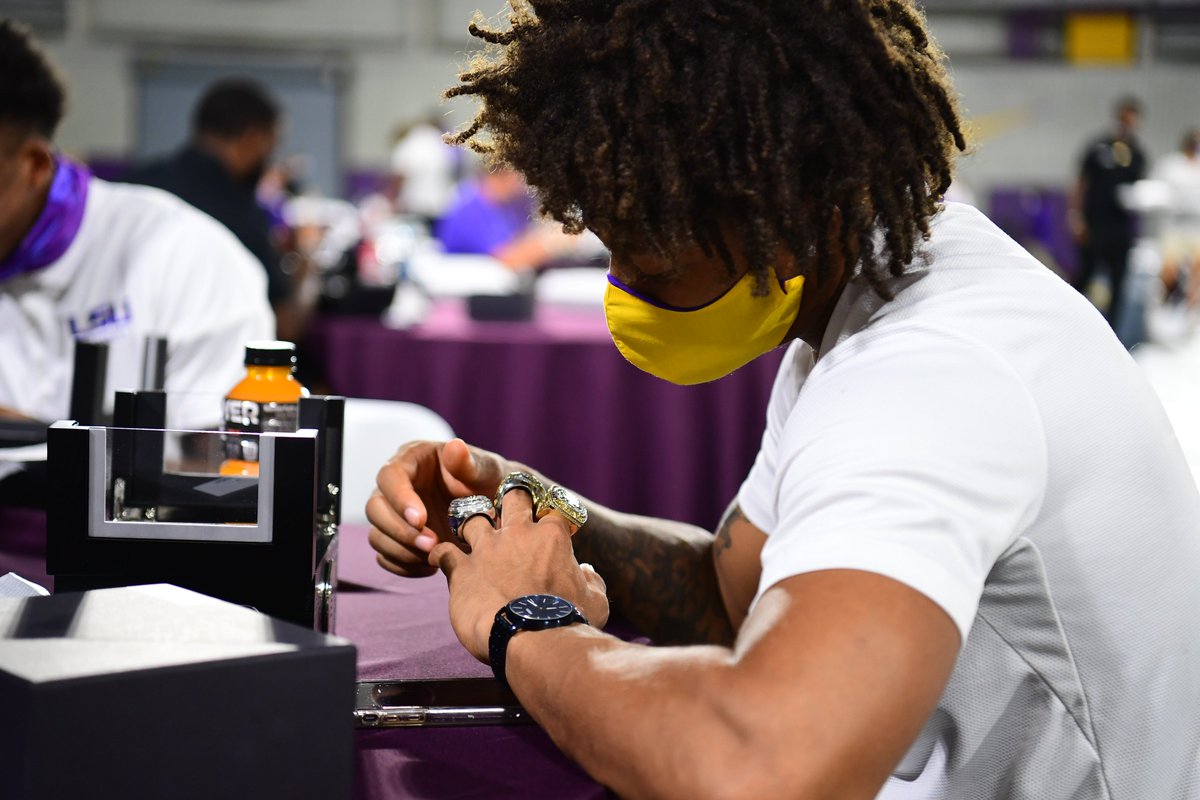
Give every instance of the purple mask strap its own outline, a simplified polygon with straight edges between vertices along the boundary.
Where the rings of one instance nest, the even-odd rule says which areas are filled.
[[[715,303],[735,288],[737,283],[731,286],[719,296],[701,305],[692,307],[676,307],[664,304],[640,293],[630,287],[609,272],[606,277],[610,284],[624,292],[652,306],[666,310],[680,312],[698,311]],[[786,295],[787,289],[784,281],[777,278],[782,292]],[[739,283],[744,278],[739,278]]]
[[[667,310],[680,310],[661,303],[638,292],[625,284],[609,272],[607,279],[610,284],[624,292],[650,305]]]
[[[44,209],[32,227],[8,258],[0,262],[0,281],[40,269],[58,260],[67,250],[78,232],[86,205],[90,172],[85,167],[60,155]]]

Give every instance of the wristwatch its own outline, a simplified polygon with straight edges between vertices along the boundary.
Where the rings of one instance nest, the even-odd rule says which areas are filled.
[[[536,631],[556,628],[578,623],[588,624],[587,620],[574,604],[558,596],[547,594],[531,594],[514,599],[501,608],[496,614],[489,638],[489,661],[494,675],[501,684],[507,686],[505,671],[507,648],[512,637],[519,631]]]

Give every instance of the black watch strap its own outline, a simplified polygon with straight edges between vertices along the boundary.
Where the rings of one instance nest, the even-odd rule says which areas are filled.
[[[578,623],[588,624],[586,617],[576,609],[569,615],[561,619],[546,621],[537,621],[524,619],[514,614],[506,603],[496,614],[489,638],[489,663],[497,681],[507,687],[506,668],[506,657],[509,644],[515,634],[522,631],[548,630]]]
[[[507,604],[496,613],[489,638],[489,663],[496,679],[500,684],[507,686],[506,671],[506,658],[507,648],[512,636],[520,630],[509,618]]]

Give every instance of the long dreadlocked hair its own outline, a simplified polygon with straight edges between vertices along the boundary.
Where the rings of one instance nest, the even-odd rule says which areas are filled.
[[[825,278],[839,254],[857,254],[863,276],[885,297],[888,275],[900,275],[911,260],[949,183],[956,151],[966,147],[941,53],[909,0],[511,0],[510,28],[494,31],[472,22],[469,32],[488,43],[445,96],[473,95],[483,102],[473,122],[450,139],[521,170],[536,191],[543,211],[572,232],[593,229],[617,256],[655,255],[674,263],[673,255],[695,247],[735,268],[726,238],[739,243],[763,293],[769,268],[781,251],[796,255],[808,280]]]

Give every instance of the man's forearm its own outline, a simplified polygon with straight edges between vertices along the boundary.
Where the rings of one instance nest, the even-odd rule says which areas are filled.
[[[591,563],[607,584],[610,602],[617,611],[658,644],[732,643],[734,635],[718,586],[712,558],[713,534],[684,523],[623,514],[589,504],[592,510],[591,519],[575,539],[575,552],[579,561]]]
[[[756,751],[731,720],[719,698],[728,697],[733,654],[723,647],[653,648],[625,643],[582,625],[566,629],[515,636],[510,644],[507,673],[524,706],[566,754],[579,763],[588,773],[623,797],[710,797],[745,779],[739,772],[755,767]]]
[[[920,592],[884,576],[857,570],[824,570],[785,578],[766,592],[740,630],[735,646],[650,647],[626,643],[583,624],[514,635],[507,650],[506,676],[523,705],[563,751],[623,798],[873,798],[930,717],[952,671],[962,641],[951,617]]]

